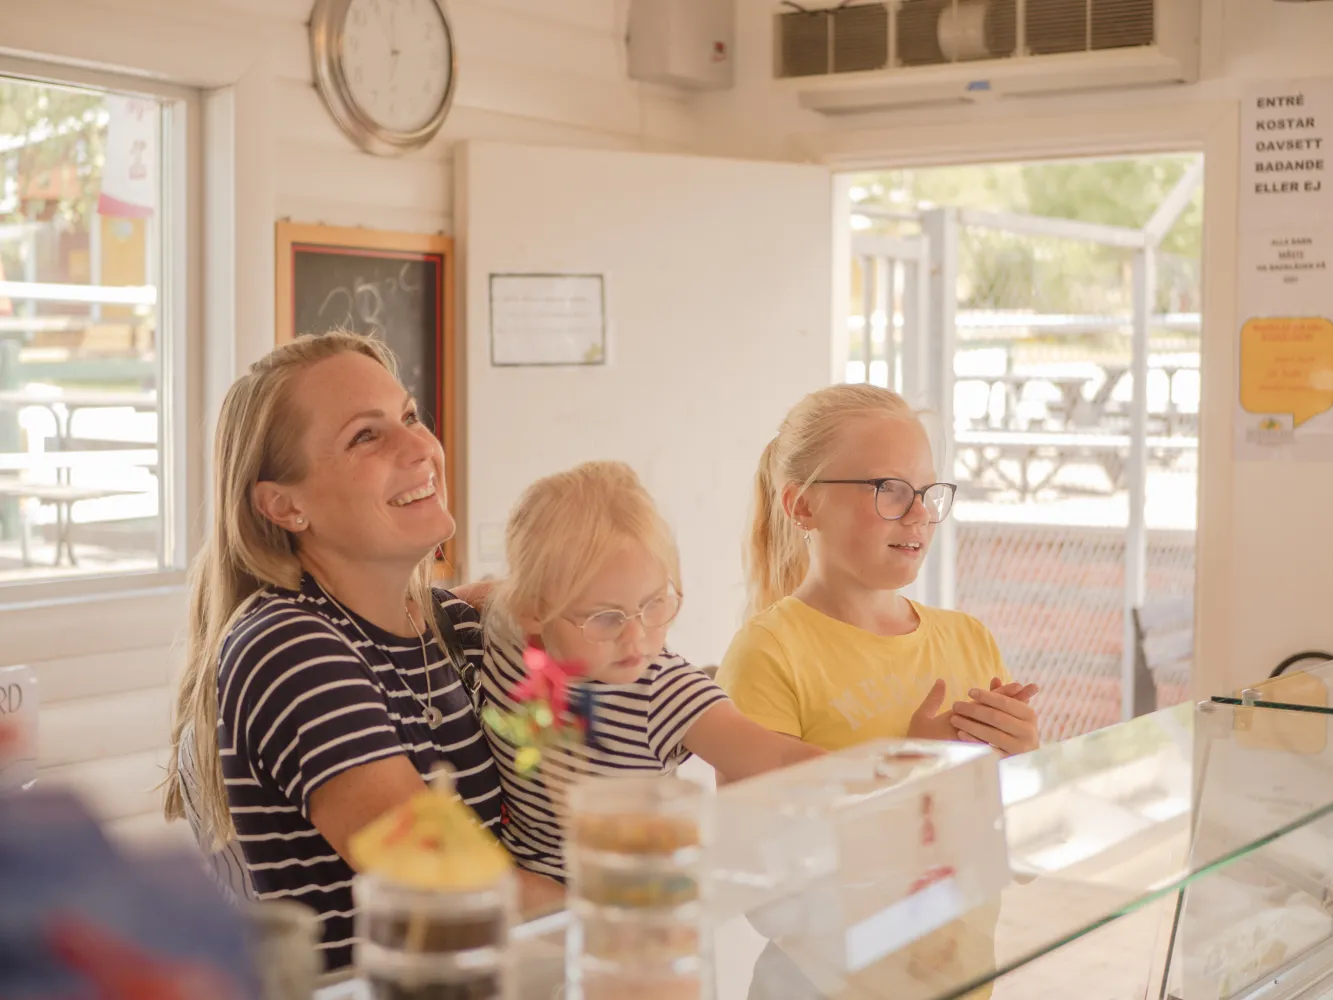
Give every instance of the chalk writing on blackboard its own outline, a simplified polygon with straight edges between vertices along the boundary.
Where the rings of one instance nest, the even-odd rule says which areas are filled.
[[[319,319],[328,321],[332,326],[349,329],[357,329],[381,338],[387,333],[388,303],[395,295],[419,296],[424,287],[418,276],[413,276],[411,263],[404,263],[395,276],[376,280],[367,280],[359,276],[350,284],[333,289],[327,295],[319,310]]]

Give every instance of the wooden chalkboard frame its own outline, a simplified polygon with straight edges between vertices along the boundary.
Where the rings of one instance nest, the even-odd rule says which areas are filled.
[[[275,343],[280,345],[295,338],[295,255],[299,252],[332,253],[336,254],[359,253],[369,256],[409,260],[438,260],[441,272],[434,330],[421,332],[433,338],[439,369],[436,374],[435,431],[445,451],[445,469],[450,507],[459,523],[455,536],[442,546],[441,554],[449,569],[441,576],[462,579],[457,540],[462,531],[460,465],[457,456],[461,437],[457,402],[461,388],[455,332],[455,310],[454,241],[446,236],[298,223],[284,220],[276,223],[275,295]]]

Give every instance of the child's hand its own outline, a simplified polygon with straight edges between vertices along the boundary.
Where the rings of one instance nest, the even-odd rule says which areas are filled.
[[[906,736],[910,739],[957,741],[960,737],[960,733],[955,727],[950,709],[941,710],[947,691],[945,680],[938,679],[911,718]]]
[[[949,720],[964,741],[987,743],[1009,756],[1038,748],[1039,744],[1037,715],[1027,702],[1037,691],[1036,685],[1002,684],[993,678],[990,690],[973,689],[969,692],[970,702],[955,702]]]
[[[990,684],[990,690],[996,693],[1007,696],[1026,703],[1030,703],[1031,699],[1040,689],[1038,685],[1015,682],[1003,683],[999,677],[992,677]]]

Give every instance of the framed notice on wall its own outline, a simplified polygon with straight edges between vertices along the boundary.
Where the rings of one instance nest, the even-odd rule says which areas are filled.
[[[607,345],[604,277],[599,274],[515,273],[490,274],[491,363],[495,366],[542,366],[601,365],[606,363]]]
[[[280,344],[300,334],[321,334],[341,329],[381,339],[396,356],[401,380],[416,399],[423,421],[434,430],[443,445],[450,502],[454,503],[459,471],[454,462],[459,435],[457,396],[458,369],[453,322],[454,305],[453,240],[443,236],[278,222],[276,233],[276,342]],[[452,540],[441,553],[455,571],[459,570],[456,547]]]

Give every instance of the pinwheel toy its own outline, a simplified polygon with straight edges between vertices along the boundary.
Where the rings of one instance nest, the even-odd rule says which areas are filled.
[[[482,718],[486,725],[516,748],[515,767],[522,774],[531,774],[539,768],[544,752],[554,747],[575,744],[595,745],[591,691],[583,688],[571,688],[571,681],[584,676],[584,668],[578,664],[559,662],[540,649],[530,648],[523,653],[528,676],[510,692],[509,699],[515,706],[514,711],[503,711],[491,703],[482,709]]]

